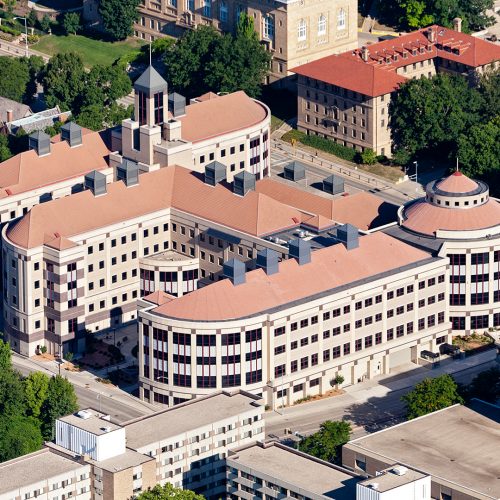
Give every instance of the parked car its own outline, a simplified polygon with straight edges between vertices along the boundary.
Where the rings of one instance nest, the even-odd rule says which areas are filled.
[[[424,359],[432,361],[435,361],[440,358],[438,357],[440,356],[438,353],[434,353],[428,350],[423,350],[422,352],[421,350],[420,356]]]

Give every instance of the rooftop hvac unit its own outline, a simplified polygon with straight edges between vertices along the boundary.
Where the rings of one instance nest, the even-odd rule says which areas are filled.
[[[397,475],[400,476],[402,476],[406,474],[408,470],[407,468],[401,465],[396,465],[398,466],[393,467],[392,472]]]
[[[91,417],[91,413],[85,410],[81,410],[77,412],[77,416],[85,420],[90,418]]]

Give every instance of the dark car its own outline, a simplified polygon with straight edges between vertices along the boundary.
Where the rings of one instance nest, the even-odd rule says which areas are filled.
[[[446,343],[439,345],[439,350],[441,354],[452,355],[450,356],[456,357],[460,355],[460,348],[457,346],[452,344]]]
[[[433,353],[433,352],[427,350],[423,350],[420,354],[421,358],[432,361],[435,361],[440,358],[438,357],[441,356],[437,353]]]

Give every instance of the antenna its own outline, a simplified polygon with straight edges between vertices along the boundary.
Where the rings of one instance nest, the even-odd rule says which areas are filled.
[[[150,40],[149,49],[149,64],[151,67],[152,61],[152,43]]]
[[[456,170],[458,173],[459,169],[459,160],[457,155],[456,162]]]

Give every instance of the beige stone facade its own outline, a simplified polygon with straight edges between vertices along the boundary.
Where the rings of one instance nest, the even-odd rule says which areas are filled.
[[[260,38],[271,53],[273,58],[268,84],[291,75],[289,70],[294,67],[330,54],[352,49],[357,46],[357,0],[336,0],[329,2],[318,0],[280,0],[269,2],[262,0],[143,0],[139,8],[139,20],[134,26],[134,36],[150,41],[166,35],[178,37],[187,29],[193,29],[201,25],[208,25],[225,32],[234,32],[240,13],[245,12],[254,19],[255,28]],[[84,0],[84,17],[91,22],[99,23],[96,0]]]

